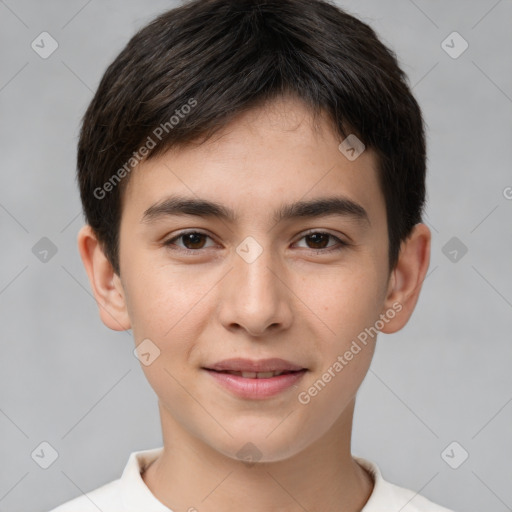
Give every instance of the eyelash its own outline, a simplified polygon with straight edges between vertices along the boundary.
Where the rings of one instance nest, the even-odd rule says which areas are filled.
[[[190,249],[179,247],[174,244],[175,241],[187,235],[192,234],[202,235],[211,238],[209,234],[194,230],[184,231],[169,239],[162,244],[172,250],[175,250],[187,254],[196,254],[202,251],[204,249]],[[317,231],[313,230],[304,234],[299,240],[311,235],[317,234],[326,235],[334,239],[337,243],[337,245],[332,247],[320,249],[310,249],[311,251],[325,253],[337,252],[342,250],[351,245],[332,234],[327,232]]]

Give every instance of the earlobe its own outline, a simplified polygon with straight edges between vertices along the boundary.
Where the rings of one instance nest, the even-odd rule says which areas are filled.
[[[121,331],[129,329],[131,326],[126,305],[125,294],[120,280],[114,271],[112,266],[105,255],[95,234],[90,225],[84,225],[80,230],[77,237],[78,248],[86,271],[88,275],[92,290],[98,306],[101,320],[108,327],[113,330]]]
[[[431,232],[425,224],[421,223],[415,225],[408,239],[402,242],[399,258],[390,278],[383,313],[394,310],[396,314],[386,323],[380,332],[392,333],[402,329],[408,321],[416,305],[430,261],[430,254]]]

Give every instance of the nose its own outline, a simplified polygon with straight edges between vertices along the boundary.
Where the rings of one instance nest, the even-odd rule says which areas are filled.
[[[220,320],[226,329],[231,331],[244,329],[250,336],[258,337],[264,336],[270,333],[274,334],[289,327],[292,321],[292,309],[293,293],[287,280],[287,274],[284,265],[272,254],[270,249],[265,248],[254,261],[246,260],[238,254],[234,254],[233,261],[233,267],[220,284],[222,291],[220,295],[219,314]]]

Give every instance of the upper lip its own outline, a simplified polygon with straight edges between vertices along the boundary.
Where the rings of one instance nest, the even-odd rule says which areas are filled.
[[[220,361],[204,368],[219,371],[261,372],[294,371],[302,370],[306,368],[286,360],[278,358],[274,358],[255,360],[240,358],[233,358]]]

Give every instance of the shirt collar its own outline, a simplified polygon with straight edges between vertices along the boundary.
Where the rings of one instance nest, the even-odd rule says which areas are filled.
[[[379,466],[373,462],[363,458],[355,456],[353,456],[354,460],[361,466],[369,472],[373,479],[374,483],[373,491],[361,512],[395,512],[400,509],[395,508],[397,504],[392,487],[383,477]]]
[[[142,478],[141,474],[145,468],[163,452],[163,447],[146,450],[132,452],[129,457],[127,464],[121,476],[120,488],[124,509],[128,512],[139,512],[143,510],[146,512],[168,512],[171,510],[160,502],[151,492]]]

